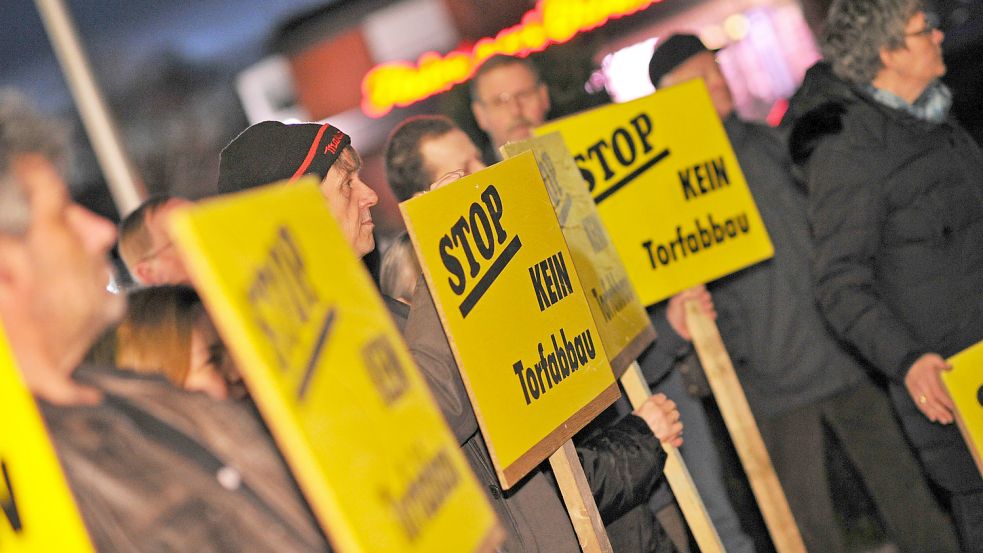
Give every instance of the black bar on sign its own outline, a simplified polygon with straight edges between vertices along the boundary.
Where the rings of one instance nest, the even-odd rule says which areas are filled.
[[[336,309],[332,308],[327,314],[323,323],[313,350],[311,355],[306,365],[303,377],[297,392],[298,400],[303,400],[306,394],[313,376],[315,368],[326,343],[327,343],[329,334],[336,320]]]
[[[647,161],[629,174],[597,196],[594,200],[598,205],[622,188],[631,182],[647,170],[669,156],[670,152],[668,148],[666,148],[651,159]]]
[[[489,268],[462,302],[459,307],[462,317],[466,318],[470,312],[515,255],[521,247],[521,241],[516,235]]]

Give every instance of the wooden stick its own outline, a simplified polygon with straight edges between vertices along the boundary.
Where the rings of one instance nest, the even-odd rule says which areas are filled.
[[[613,553],[605,528],[574,446],[571,440],[567,440],[549,459],[553,471],[582,549],[586,553]]]
[[[696,351],[736,450],[739,456],[774,545],[778,553],[804,553],[806,549],[748,404],[742,387],[738,379],[715,322],[706,315],[695,301],[689,299],[686,303],[687,323]]]
[[[144,186],[133,170],[124,148],[118,131],[96,81],[70,15],[63,0],[34,0],[78,109],[97,159],[105,177],[112,197],[120,215],[125,216],[138,207],[147,194]]]
[[[724,553],[724,547],[681,455],[676,447],[663,443],[662,446],[668,457],[664,469],[665,476],[702,553]],[[629,367],[620,380],[633,408],[636,409],[652,395],[651,390],[644,378],[638,363],[634,362]]]

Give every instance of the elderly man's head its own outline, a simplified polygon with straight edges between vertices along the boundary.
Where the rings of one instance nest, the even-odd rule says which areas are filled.
[[[897,87],[921,91],[946,72],[941,52],[942,35],[933,19],[927,16],[922,0],[835,0],[829,10],[822,39],[822,50],[836,75],[849,82],[860,85],[873,84],[878,87],[877,81],[887,81],[885,87],[898,94]]]
[[[707,49],[697,36],[686,34],[677,34],[671,36],[661,43],[654,52],[649,65],[649,75],[654,87],[670,86],[698,78],[703,79],[718,115],[723,119],[729,116],[734,111],[733,99],[727,82],[717,63],[715,52]]]
[[[107,255],[117,236],[113,224],[72,201],[60,172],[58,147],[50,141],[64,133],[37,117],[23,101],[11,95],[2,95],[0,99],[0,315],[28,384],[35,393],[54,400],[69,393],[68,377],[86,351],[105,328],[121,316],[125,305],[124,299],[107,291],[111,268]]]
[[[389,137],[385,153],[387,179],[397,198],[402,201],[429,190],[432,184],[455,173],[463,176],[485,168],[480,153],[469,137],[449,119],[443,116],[424,115],[409,118],[396,127]]]
[[[498,55],[485,60],[471,80],[470,87],[472,112],[478,124],[489,136],[494,147],[498,147],[510,141],[521,140],[531,137],[533,129],[543,123],[550,108],[549,93],[535,65],[527,59]]]
[[[358,256],[363,256],[375,249],[374,226],[370,210],[378,201],[377,195],[360,177],[361,159],[345,133],[328,124],[305,123],[289,125],[273,121],[265,121],[249,127],[222,150],[218,188],[223,193],[235,192],[283,180],[295,180],[306,175],[313,175],[320,179],[319,187],[346,238]]]
[[[184,198],[165,196],[157,196],[146,201],[124,219],[119,226],[119,252],[129,272],[138,283],[145,285],[188,284],[190,280],[184,265],[168,235],[166,227],[167,218],[174,209],[192,203]]]

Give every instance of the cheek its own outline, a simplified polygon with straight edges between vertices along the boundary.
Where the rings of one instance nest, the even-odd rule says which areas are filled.
[[[349,222],[352,203],[344,195],[337,191],[325,191],[322,187],[322,193],[328,205],[329,210],[332,214],[337,222],[343,229],[349,227]]]

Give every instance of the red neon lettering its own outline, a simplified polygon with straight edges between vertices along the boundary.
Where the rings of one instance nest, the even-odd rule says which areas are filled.
[[[482,38],[470,48],[460,48],[443,56],[433,51],[420,56],[415,64],[408,62],[397,62],[378,65],[368,72],[362,82],[362,110],[368,116],[377,118],[386,115],[395,107],[404,107],[450,89],[454,85],[467,81],[484,60],[496,54],[504,54],[522,57],[546,49],[549,45],[567,42],[578,34],[598,27],[610,20],[633,14],[662,0],[539,0],[535,8],[523,15],[521,24],[501,30],[495,37]]]

